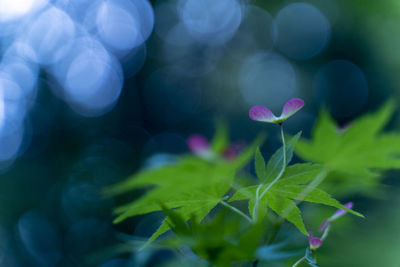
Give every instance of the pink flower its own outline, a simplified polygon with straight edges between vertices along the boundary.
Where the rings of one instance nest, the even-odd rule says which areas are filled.
[[[190,151],[194,154],[207,159],[211,159],[216,156],[214,151],[212,151],[211,146],[209,142],[204,136],[196,134],[190,136],[187,140],[187,144]],[[238,155],[246,146],[244,142],[235,142],[237,143],[233,143],[225,149],[222,153],[222,157],[226,159],[233,159],[237,157]]]
[[[209,157],[213,154],[212,153],[209,142],[208,141],[204,136],[196,134],[190,136],[187,140],[187,144],[190,151],[194,154],[205,158]]]
[[[304,106],[304,101],[301,99],[297,98],[293,98],[286,102],[283,108],[281,115],[277,117],[267,108],[263,106],[254,106],[250,109],[249,113],[249,117],[253,120],[257,121],[280,124],[293,115],[298,111]]]

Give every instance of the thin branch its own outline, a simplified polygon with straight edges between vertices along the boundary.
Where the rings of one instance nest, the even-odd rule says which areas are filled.
[[[296,267],[297,266],[302,262],[305,260],[305,256],[304,256],[301,258],[292,265],[292,267]]]

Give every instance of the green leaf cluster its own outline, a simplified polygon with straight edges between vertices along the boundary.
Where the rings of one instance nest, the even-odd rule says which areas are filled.
[[[355,215],[362,217],[360,213],[346,208],[330,195],[321,185],[328,178],[336,173],[345,173],[350,177],[358,175],[376,175],[377,170],[397,166],[398,160],[393,153],[400,149],[400,145],[391,146],[389,141],[396,141],[399,136],[391,134],[379,134],[392,112],[392,107],[389,103],[379,112],[362,118],[344,132],[339,132],[333,121],[326,112],[322,114],[313,135],[313,141],[300,140],[301,132],[286,142],[282,131],[283,144],[266,163],[259,148],[264,138],[260,137],[234,159],[228,160],[222,156],[229,143],[225,126],[220,128],[211,144],[211,148],[214,156],[207,159],[191,155],[182,156],[175,163],[156,168],[145,169],[130,177],[126,181],[108,188],[106,194],[113,195],[129,193],[136,190],[145,191],[143,196],[131,202],[116,208],[116,224],[130,217],[159,211],[163,211],[167,216],[158,229],[148,240],[147,245],[168,230],[173,230],[175,236],[157,242],[168,247],[188,246],[200,257],[217,266],[229,266],[233,262],[255,260],[257,248],[266,244],[267,222],[276,217],[281,221],[285,220],[293,224],[302,234],[309,236],[298,204],[305,202],[319,204],[345,210]],[[253,156],[257,179],[246,176],[246,182],[236,183],[235,178],[240,170],[249,163]],[[290,165],[295,149],[297,154],[310,162]],[[237,204],[245,199],[248,211],[242,211]],[[235,218],[224,216],[227,208],[236,213]],[[344,159],[344,154],[354,162],[354,167]],[[274,240],[276,234],[272,233],[268,240],[268,244]],[[239,215],[247,220],[239,219]],[[366,154],[361,153],[366,148]]]
[[[305,201],[330,206],[341,209],[344,209],[358,216],[363,216],[352,210],[346,208],[324,191],[316,187],[322,182],[326,175],[326,171],[323,166],[319,164],[305,163],[296,164],[286,167],[282,177],[275,183],[269,181],[268,173],[272,173],[276,174],[278,167],[283,167],[283,157],[278,155],[283,155],[283,151],[281,147],[270,159],[266,165],[259,150],[256,151],[255,158],[255,165],[256,173],[260,182],[260,184],[241,188],[237,191],[229,201],[231,202],[235,201],[249,199],[248,209],[253,218],[264,218],[270,208],[276,214],[290,222],[300,230],[305,235],[309,235],[303,221],[300,210],[297,206],[298,203]],[[293,149],[301,134],[298,134],[289,141],[286,147],[288,158],[287,164],[289,163],[293,153]],[[257,205],[257,195],[259,195],[259,200]]]
[[[239,220],[233,220],[231,216],[224,210],[218,213],[212,220],[199,224],[194,216],[188,221],[178,213],[162,205],[164,213],[166,214],[168,223],[175,235],[169,239],[161,241],[161,245],[179,248],[183,246],[188,247],[200,257],[217,266],[226,267],[232,266],[232,263],[237,262],[249,261],[253,259],[257,249],[261,244],[268,228],[267,228],[264,220],[254,225],[244,224]]]
[[[149,189],[144,196],[132,202],[116,208],[115,212],[118,216],[115,220],[116,224],[130,217],[158,211],[161,211],[160,203],[172,209],[176,209],[180,216],[188,221],[191,217],[195,217],[198,223],[216,206],[221,202],[223,198],[231,188],[237,171],[244,167],[251,159],[255,150],[261,143],[264,138],[260,137],[244,151],[233,160],[226,160],[222,158],[216,158],[212,160],[207,160],[194,156],[183,156],[174,164],[169,165],[154,169],[146,169],[132,176],[123,182],[107,189],[106,193],[110,195],[122,194],[137,189]],[[221,130],[212,143],[212,147],[217,151],[222,151],[227,142],[225,140],[224,130]],[[150,242],[171,228],[165,219],[164,221],[155,233],[149,238]]]
[[[295,153],[304,160],[321,164],[327,169],[329,173],[324,185],[329,191],[341,194],[349,194],[357,192],[368,193],[374,193],[377,186],[379,186],[382,172],[389,169],[396,169],[400,168],[400,135],[396,133],[382,133],[384,127],[392,116],[394,111],[394,102],[389,102],[375,113],[368,114],[356,120],[347,127],[341,129],[327,112],[323,111],[320,115],[312,134],[312,140],[300,139],[295,148]]]

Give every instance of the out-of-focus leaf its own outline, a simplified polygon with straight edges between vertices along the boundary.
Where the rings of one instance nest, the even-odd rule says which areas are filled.
[[[256,252],[261,243],[267,228],[264,220],[256,224],[249,224],[241,225],[239,220],[232,220],[228,213],[226,209],[217,214],[216,217],[201,224],[195,220],[191,219],[188,224],[188,228],[182,226],[183,220],[179,218],[175,225],[180,225],[180,227],[172,227],[172,231],[177,235],[165,241],[160,241],[169,247],[172,243],[181,247],[186,246],[198,255],[209,262],[219,267],[232,266],[232,262],[236,262],[254,260],[256,256]],[[167,211],[168,220],[176,221],[177,216],[174,211]],[[180,228],[184,228],[183,232]]]
[[[116,223],[124,220],[129,217],[161,210],[160,203],[171,209],[175,210],[183,220],[188,221],[193,215],[199,223],[220,201],[222,197],[228,192],[232,185],[236,172],[249,162],[255,150],[262,142],[264,138],[258,138],[254,143],[240,154],[233,160],[216,159],[212,162],[196,157],[186,156],[174,164],[169,166],[164,166],[157,169],[147,169],[131,177],[127,181],[108,188],[106,193],[113,195],[124,193],[140,188],[152,187],[144,196],[130,203],[116,208],[115,212],[118,216],[115,220]],[[170,228],[168,222],[164,221],[155,233],[150,237],[149,241],[153,240]]]
[[[375,113],[368,114],[356,120],[346,129],[340,129],[327,112],[322,112],[314,129],[311,141],[304,140],[300,140],[295,147],[295,151],[299,156],[305,160],[318,163],[323,164],[326,169],[330,170],[329,179],[325,179],[327,183],[333,182],[336,187],[343,186],[349,192],[368,190],[372,187],[377,186],[380,177],[379,173],[385,170],[400,168],[400,135],[393,133],[381,133],[382,129],[387,123],[394,111],[394,102],[389,102]]]
[[[213,139],[212,138],[211,147],[212,151],[216,153],[216,154],[220,154],[228,147],[229,141],[228,130],[225,124],[224,123],[220,123],[217,127],[216,133]]]

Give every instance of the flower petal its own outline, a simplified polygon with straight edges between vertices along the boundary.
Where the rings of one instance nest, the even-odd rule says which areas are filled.
[[[210,151],[210,145],[208,141],[205,137],[201,135],[196,134],[190,136],[187,141],[188,148],[189,148],[191,152],[197,155],[201,155],[208,154]]]
[[[269,109],[263,106],[254,106],[250,109],[249,114],[249,116],[252,120],[266,122],[271,123],[275,123],[278,119]]]
[[[298,111],[304,106],[304,101],[301,99],[297,98],[293,98],[288,101],[285,104],[283,108],[282,113],[280,117],[281,120],[283,121],[290,117]]]
[[[347,213],[348,211],[342,209],[338,209],[329,219],[331,221],[335,220],[340,217]],[[344,207],[349,208],[347,209],[352,209],[353,205],[353,202],[349,202],[345,204]]]
[[[330,224],[330,220],[329,219],[325,219],[321,225],[319,229],[319,230],[321,233],[325,231],[325,230],[329,225]]]

